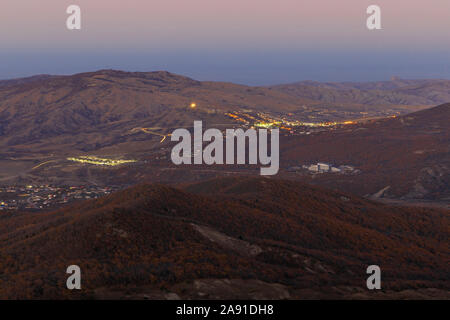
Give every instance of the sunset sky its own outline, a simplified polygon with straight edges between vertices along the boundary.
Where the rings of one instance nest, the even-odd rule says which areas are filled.
[[[109,68],[137,71],[166,70],[204,80],[219,80],[251,84],[269,84],[310,79],[323,81],[364,80],[381,80],[396,75],[407,78],[450,78],[450,1],[446,0],[267,0],[129,0],[125,1],[113,0],[1,0],[0,9],[0,79],[44,73],[65,74]],[[82,12],[82,31],[68,31],[64,23],[68,16],[65,11],[70,4],[80,5]],[[382,10],[382,30],[369,31],[366,27],[366,7],[371,4],[378,4]]]

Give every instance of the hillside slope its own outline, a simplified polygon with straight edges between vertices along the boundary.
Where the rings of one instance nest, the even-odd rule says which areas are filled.
[[[399,117],[357,124],[350,127],[305,137],[288,137],[282,141],[282,150],[281,159],[287,164],[306,164],[321,161],[328,162],[335,165],[352,165],[362,171],[359,175],[349,176],[328,174],[315,176],[314,183],[349,191],[360,195],[373,194],[382,189],[389,186],[386,196],[422,199],[438,199],[449,202],[450,198],[450,104],[444,104],[436,107]]]
[[[280,113],[294,112],[301,119],[305,112],[320,112],[321,108],[336,110],[352,110],[353,114],[389,107],[390,112],[405,112],[412,111],[448,98],[448,80],[430,81],[425,84],[404,86],[394,89],[400,92],[355,88],[344,90],[313,85],[265,87],[255,87],[219,82],[203,82],[167,72],[125,72],[111,69],[68,76],[56,76],[44,75],[26,78],[0,81],[0,147],[11,154],[23,152],[34,152],[69,153],[75,150],[83,152],[101,149],[110,146],[119,146],[123,148],[123,143],[133,143],[152,138],[157,141],[157,137],[131,134],[140,128],[157,128],[162,135],[171,132],[173,128],[192,126],[193,120],[200,119],[213,125],[226,124],[231,121],[224,115],[224,111],[247,109]],[[188,107],[193,101],[198,105],[194,111]]]
[[[300,97],[307,98],[329,104],[346,104],[350,103],[368,105],[435,105],[450,102],[450,80],[409,80],[395,79],[391,81],[369,82],[365,83],[339,82],[324,82],[304,81],[296,83],[281,85],[270,87],[281,92]]]
[[[217,179],[187,186],[182,190],[159,185],[142,185],[96,200],[83,202],[51,213],[1,214],[0,223],[0,298],[154,298],[165,299],[170,297],[219,299],[224,298],[384,298],[403,297],[448,298],[448,260],[449,211],[442,210],[391,207],[344,194],[293,182],[259,178],[239,177]],[[365,289],[366,269],[369,264],[379,264],[383,271],[383,291],[376,294]],[[66,267],[73,264],[80,265],[82,272],[82,291],[75,292],[65,289]]]

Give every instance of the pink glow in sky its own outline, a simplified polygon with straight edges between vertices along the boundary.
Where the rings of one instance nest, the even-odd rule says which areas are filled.
[[[200,49],[214,50],[221,49],[235,50],[240,49],[329,49],[398,48],[450,50],[450,1],[445,0],[257,0],[59,0],[2,0],[0,6],[0,41],[2,48],[13,49],[27,48],[42,49],[92,48],[97,49]],[[78,4],[82,10],[82,31],[72,32],[65,29],[66,9],[69,4]],[[382,30],[369,32],[365,25],[366,15],[365,10],[369,4],[378,4],[382,10]]]
[[[110,68],[134,71],[166,70],[204,80],[216,80],[252,84],[270,84],[303,80],[337,81],[385,80],[394,75],[409,78],[450,78],[450,0],[59,0],[0,0],[0,79],[44,73],[67,74]],[[81,7],[82,30],[70,31],[66,29],[67,7],[74,4]],[[367,7],[374,4],[380,6],[382,30],[369,31],[366,27]]]

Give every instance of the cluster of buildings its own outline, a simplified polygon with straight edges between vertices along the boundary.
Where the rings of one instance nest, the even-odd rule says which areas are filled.
[[[81,156],[79,157],[71,157],[67,158],[67,160],[81,163],[85,163],[90,164],[102,166],[116,166],[124,164],[133,163],[138,162],[135,160],[129,160],[113,159],[101,158],[94,156]]]
[[[306,170],[310,173],[314,174],[317,173],[329,173],[352,174],[356,174],[360,173],[360,170],[355,168],[355,167],[348,165],[343,165],[336,167],[330,164],[322,162],[319,162],[315,164],[303,165],[300,167],[292,167],[288,169],[288,171],[295,172],[295,171]]]
[[[250,110],[244,111],[235,111],[226,113],[224,114],[238,122],[245,127],[258,128],[278,128],[289,134],[309,134],[313,132],[323,131],[326,128],[334,128],[338,126],[356,124],[356,121],[328,122],[305,122],[294,119],[294,115],[290,113],[286,115],[277,116],[261,112],[257,112]]]
[[[0,187],[0,210],[15,210],[42,209],[56,207],[73,201],[85,199],[94,199],[108,194],[115,191],[119,190],[119,187],[80,186],[75,186],[59,187],[48,185],[29,185],[25,186],[14,186]]]
[[[312,173],[331,173],[352,174],[356,174],[360,172],[360,170],[355,168],[355,167],[348,165],[342,165],[338,167],[335,167],[327,163],[320,162],[316,164],[307,165],[303,165],[302,168],[307,170]]]
[[[341,171],[341,169],[333,166],[329,164],[320,162],[316,164],[307,165],[303,165],[302,168],[309,170],[311,172],[326,173],[324,172],[340,173]]]

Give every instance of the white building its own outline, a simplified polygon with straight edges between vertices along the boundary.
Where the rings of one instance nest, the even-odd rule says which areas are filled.
[[[319,163],[317,164],[318,168],[318,171],[325,172],[331,171],[330,170],[330,165],[325,163]]]

